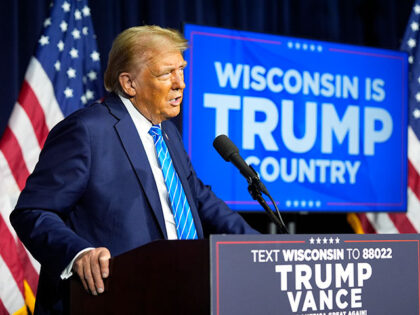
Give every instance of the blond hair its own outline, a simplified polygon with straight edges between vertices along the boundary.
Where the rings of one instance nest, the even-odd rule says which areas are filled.
[[[172,46],[171,48],[178,50],[182,53],[188,48],[188,42],[178,30],[162,28],[154,25],[147,25],[134,27],[127,29],[118,35],[114,41],[111,49],[109,55],[107,68],[104,75],[104,84],[107,91],[124,94],[119,82],[119,75],[123,72],[128,72],[137,71],[137,68],[146,62],[147,58],[151,56],[155,50],[161,48],[165,45]]]

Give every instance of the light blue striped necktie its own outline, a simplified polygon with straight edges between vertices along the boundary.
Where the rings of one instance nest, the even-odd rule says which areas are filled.
[[[161,167],[166,185],[168,190],[171,206],[175,221],[178,239],[197,239],[197,234],[191,211],[180,180],[173,165],[171,157],[165,142],[163,139],[161,129],[159,125],[153,125],[149,131],[149,134],[152,135]]]

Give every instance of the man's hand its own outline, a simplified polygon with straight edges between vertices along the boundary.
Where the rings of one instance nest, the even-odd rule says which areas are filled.
[[[99,247],[85,252],[80,255],[75,261],[73,265],[73,269],[79,276],[81,280],[86,291],[90,291],[94,295],[104,292],[104,285],[103,278],[107,278],[109,274],[109,259],[112,257],[108,249],[103,247]]]

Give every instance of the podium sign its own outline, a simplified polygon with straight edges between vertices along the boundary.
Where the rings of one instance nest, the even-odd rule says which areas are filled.
[[[211,256],[211,313],[216,315],[247,314],[290,314],[309,315],[313,314],[332,315],[420,314],[419,301],[420,294],[419,283],[420,234],[392,235],[341,235],[267,235],[248,236],[239,235],[212,235],[210,240]]]

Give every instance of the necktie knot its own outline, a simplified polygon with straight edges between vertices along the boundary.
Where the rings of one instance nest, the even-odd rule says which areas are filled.
[[[153,137],[155,141],[160,137],[162,137],[162,131],[160,125],[152,125],[152,126],[149,131],[149,134]]]

